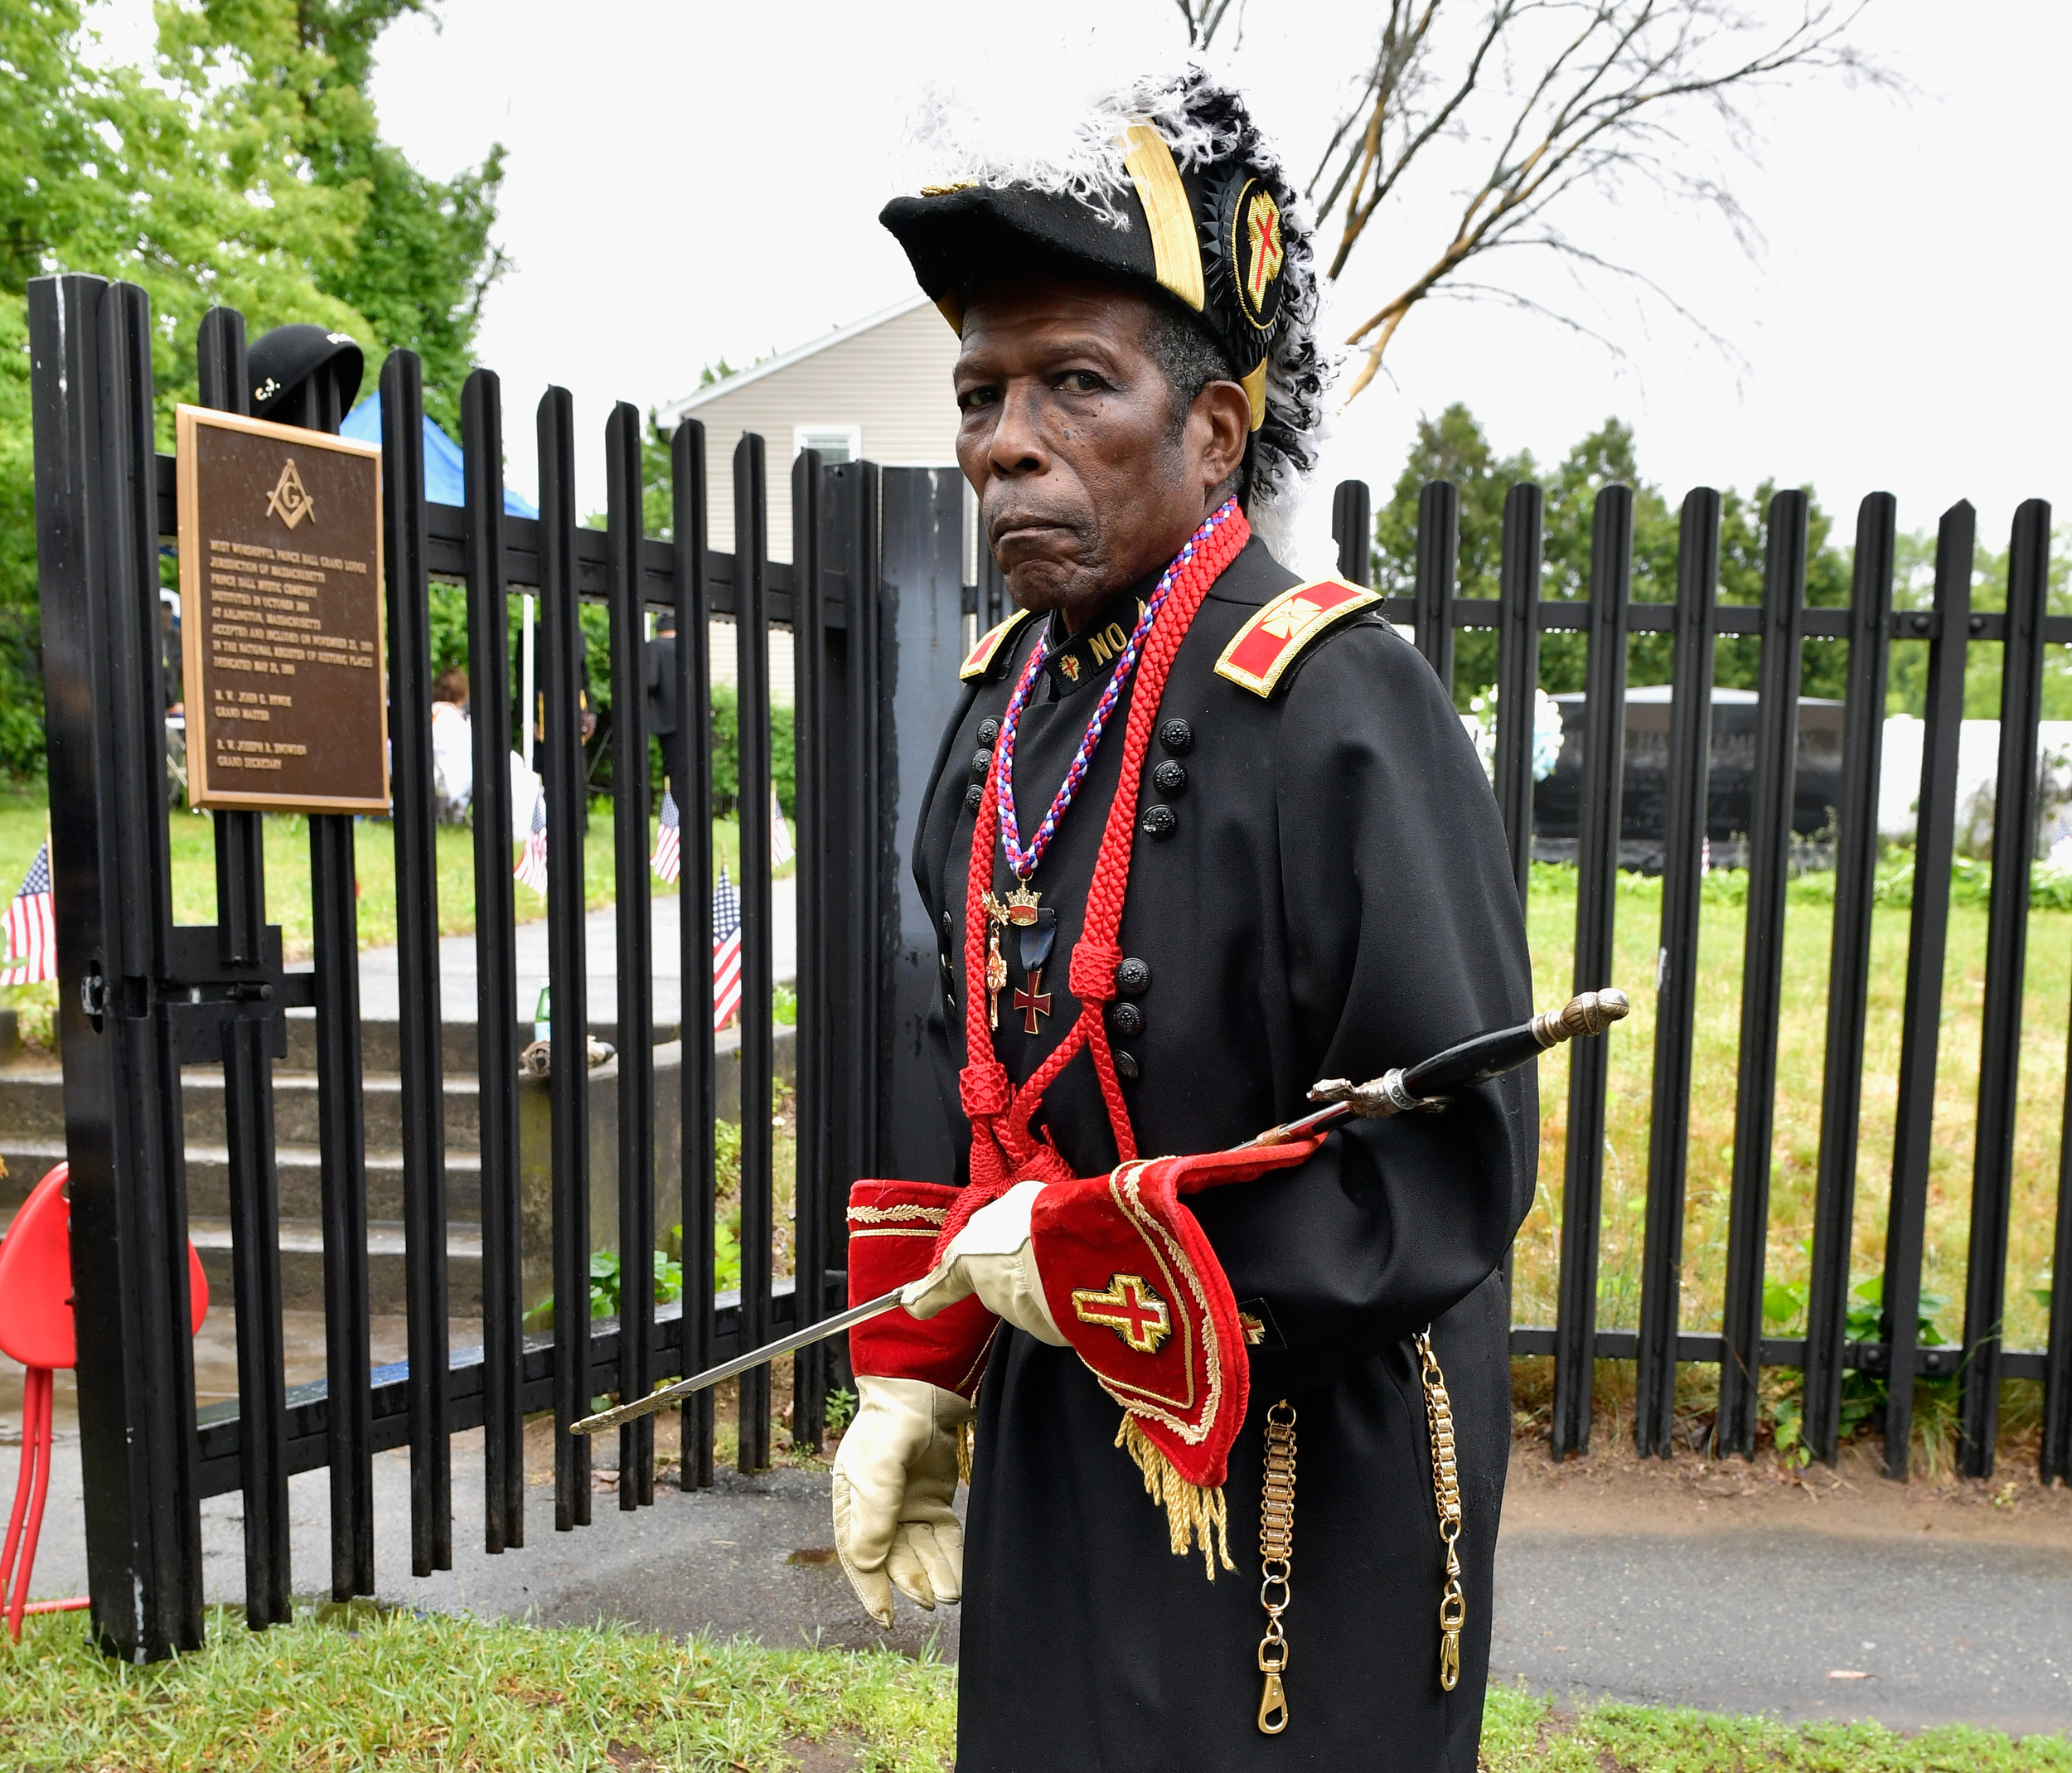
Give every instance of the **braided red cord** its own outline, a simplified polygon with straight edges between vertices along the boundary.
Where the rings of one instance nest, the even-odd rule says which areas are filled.
[[[1103,1021],[1103,1005],[1116,995],[1115,971],[1121,958],[1117,940],[1130,867],[1142,764],[1170,667],[1206,592],[1250,539],[1249,523],[1237,509],[1207,536],[1179,574],[1145,645],[1126,729],[1121,772],[1089,889],[1087,918],[1068,969],[1068,983],[1082,1006],[1072,1029],[1019,1091],[1012,1090],[1005,1068],[995,1055],[985,1006],[985,910],[1000,827],[1000,773],[996,756],[976,815],[967,882],[966,940],[967,1063],[959,1079],[962,1104],[971,1121],[971,1180],[941,1234],[946,1242],[975,1211],[1015,1180],[1063,1180],[1072,1173],[1053,1146],[1032,1139],[1028,1126],[1048,1086],[1083,1046],[1090,1051],[1121,1160],[1133,1160],[1138,1153]]]

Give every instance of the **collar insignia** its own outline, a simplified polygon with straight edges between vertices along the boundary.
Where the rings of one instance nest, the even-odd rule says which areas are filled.
[[[1261,695],[1271,696],[1285,670],[1314,639],[1343,618],[1382,601],[1379,593],[1333,577],[1295,587],[1266,603],[1247,621],[1226,647],[1214,668],[1218,675]]]

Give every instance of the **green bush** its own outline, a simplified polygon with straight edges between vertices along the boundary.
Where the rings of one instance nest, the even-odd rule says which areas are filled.
[[[738,697],[733,685],[715,685],[712,691],[712,771],[714,815],[724,817],[734,813],[738,795]],[[773,705],[770,710],[772,727],[772,773],[780,805],[787,818],[796,817],[796,780],[793,709]]]

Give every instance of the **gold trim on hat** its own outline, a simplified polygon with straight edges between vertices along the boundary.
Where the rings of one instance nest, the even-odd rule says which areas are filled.
[[[1251,412],[1251,429],[1256,432],[1262,426],[1266,413],[1266,385],[1268,360],[1262,357],[1259,363],[1242,378],[1241,384],[1248,396]]]
[[[1135,123],[1124,133],[1125,162],[1146,215],[1154,249],[1156,282],[1198,313],[1206,310],[1206,288],[1199,241],[1190,202],[1169,145],[1150,125]]]
[[[965,304],[959,292],[952,290],[934,298],[934,304],[961,339],[965,316]]]

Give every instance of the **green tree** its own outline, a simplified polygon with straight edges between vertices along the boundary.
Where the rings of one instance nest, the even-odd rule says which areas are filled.
[[[1455,402],[1435,421],[1421,420],[1406,466],[1376,521],[1375,584],[1390,593],[1407,594],[1414,581],[1416,516],[1420,489],[1431,479],[1450,479],[1460,490],[1460,595],[1490,599],[1498,594],[1503,505],[1513,484],[1535,480],[1545,491],[1542,595],[1550,600],[1576,600],[1589,593],[1593,525],[1598,496],[1610,485],[1626,485],[1634,492],[1631,595],[1640,602],[1674,602],[1680,520],[1658,487],[1641,475],[1632,428],[1613,417],[1576,443],[1551,472],[1542,472],[1529,450],[1500,458],[1469,409]],[[1746,497],[1730,488],[1721,495],[1721,598],[1724,603],[1759,603],[1763,591],[1767,507],[1775,488],[1767,481]],[[1809,517],[1808,603],[1821,606],[1847,605],[1850,595],[1848,555],[1831,544],[1832,520],[1815,502]],[[1581,690],[1585,681],[1586,639],[1580,631],[1552,630],[1541,636],[1541,683],[1552,694]],[[1496,636],[1489,630],[1464,629],[1455,635],[1455,699],[1462,710],[1496,677]],[[1806,642],[1802,673],[1804,695],[1840,695],[1846,682],[1846,642],[1823,640]],[[1629,681],[1635,685],[1667,682],[1671,671],[1671,635],[1664,632],[1634,633],[1629,642]],[[1754,687],[1760,664],[1760,643],[1752,637],[1729,637],[1716,642],[1715,681],[1725,686]]]
[[[256,332],[288,321],[310,321],[353,334],[375,363],[397,345],[425,355],[428,406],[443,423],[453,423],[483,292],[504,264],[488,241],[501,155],[445,184],[425,180],[380,136],[364,87],[380,29],[428,0],[167,0],[157,8],[157,50],[150,69],[100,67],[89,53],[89,14],[74,0],[20,0],[0,11],[0,775],[23,778],[43,768],[25,296],[30,278],[53,271],[85,271],[138,283],[152,301],[160,448],[171,448],[172,407],[194,394],[196,328],[210,306],[237,307]]]
[[[1896,537],[1895,605],[1903,610],[1932,608],[1937,536],[1923,529]],[[1925,710],[1928,642],[1901,640],[1893,646],[1888,679],[1887,710],[1922,717]],[[2002,647],[1993,643],[1973,643],[1966,647],[1964,712],[1967,719],[1997,719],[1999,712]],[[1974,555],[1972,583],[1972,607],[1981,611],[2005,610],[2009,564],[2008,551],[1980,549]],[[2042,719],[2072,719],[2072,649],[2052,645],[2045,647],[2042,694]],[[2048,608],[2055,615],[2072,614],[2072,558],[2066,531],[2062,526],[2054,532],[2049,566]]]

